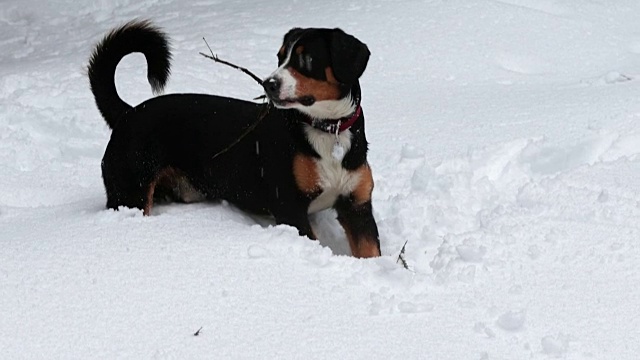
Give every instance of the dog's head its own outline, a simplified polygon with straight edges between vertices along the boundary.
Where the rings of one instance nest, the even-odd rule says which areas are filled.
[[[264,82],[265,91],[269,99],[279,108],[295,108],[313,118],[320,119],[338,119],[352,114],[356,107],[351,95],[351,90],[365,70],[370,54],[366,45],[354,37],[339,29],[323,29],[311,28],[307,29],[293,28],[285,35],[283,44],[277,54],[279,67]]]

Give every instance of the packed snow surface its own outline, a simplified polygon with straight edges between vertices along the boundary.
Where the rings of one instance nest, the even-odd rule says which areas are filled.
[[[68,0],[4,0],[0,7],[0,359],[197,359],[636,359],[640,358],[640,1],[634,0],[600,1],[538,0],[402,1],[224,1],[130,0],[83,2]],[[250,77],[201,57],[204,36],[219,56],[265,76],[274,70],[283,34],[292,27],[340,27],[365,42],[373,54],[361,82],[375,186],[373,201],[384,257],[366,260],[351,258],[344,233],[330,210],[312,217],[320,242],[300,238],[295,229],[244,213],[225,203],[172,204],[155,207],[150,218],[133,209],[107,210],[99,163],[111,133],[95,107],[86,75],[87,60],[93,47],[109,29],[135,18],[150,18],[173,38],[174,66],[167,92],[198,92],[250,99],[262,93]],[[143,56],[134,54],[124,59],[115,75],[119,92],[132,105],[151,97]],[[396,261],[404,244],[408,271]]]

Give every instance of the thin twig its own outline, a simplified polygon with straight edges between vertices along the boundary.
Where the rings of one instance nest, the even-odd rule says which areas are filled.
[[[267,103],[256,121],[252,124],[233,142],[223,149],[212,156],[212,160],[225,153],[231,149],[231,148],[237,144],[252,131],[256,128],[257,125],[265,118],[269,111],[271,107],[271,103]]]
[[[239,70],[252,77],[258,84],[263,85],[263,81],[257,76],[247,69],[236,65],[221,59],[216,55],[213,52],[211,48],[204,37],[203,38],[205,43],[212,55],[203,54],[205,53],[200,52],[200,56],[201,55],[214,61],[231,67],[235,69]]]
[[[249,126],[236,140],[223,149],[212,156],[212,160],[225,153],[238,143],[252,131],[256,128],[259,123],[265,118],[269,111],[271,107],[271,103],[267,103],[256,121]],[[259,85],[263,86],[263,81],[257,76],[247,69],[236,65],[229,62],[221,59],[216,55],[213,52],[211,48],[205,38],[203,36],[203,40],[212,55],[208,55],[201,52],[200,51],[200,55],[219,63],[229,66],[233,68],[241,71],[253,78]],[[254,100],[260,99],[264,99],[266,98],[265,94],[255,98]]]
[[[409,270],[408,264],[407,263],[405,259],[404,260],[405,249],[408,242],[408,239],[403,246],[396,262],[397,263],[400,261],[404,268],[408,270]]]
[[[203,327],[201,327],[192,335],[195,336],[199,336],[200,332],[201,331]]]

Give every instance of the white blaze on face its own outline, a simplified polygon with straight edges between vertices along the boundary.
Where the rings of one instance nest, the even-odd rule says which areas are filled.
[[[281,85],[279,95],[278,94],[279,99],[284,100],[291,99],[289,100],[295,99],[296,95],[295,93],[296,91],[297,81],[286,68],[290,62],[292,53],[295,45],[295,41],[289,48],[285,59],[283,62],[268,78],[273,78],[277,80]],[[275,105],[281,107],[290,107],[288,106],[281,106]]]

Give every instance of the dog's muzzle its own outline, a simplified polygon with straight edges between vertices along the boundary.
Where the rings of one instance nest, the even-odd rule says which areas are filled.
[[[271,99],[274,100],[279,100],[281,84],[281,81],[274,77],[270,77],[272,78],[268,78],[263,81],[263,87],[267,96]]]
[[[296,104],[300,104],[304,106],[310,106],[315,103],[315,99],[311,96],[306,96],[290,98],[281,98],[281,93],[282,81],[276,77],[271,77],[264,80],[262,85],[265,91],[266,96],[278,107],[289,107]]]

